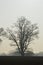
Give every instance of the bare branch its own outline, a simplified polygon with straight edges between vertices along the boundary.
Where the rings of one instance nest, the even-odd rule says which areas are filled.
[[[17,36],[17,38],[15,34],[15,33],[12,33],[13,31],[9,30],[9,32],[12,38],[11,38],[16,44],[20,53],[22,54],[20,55],[24,55],[24,53],[28,47],[28,46],[33,39],[34,41],[34,38],[37,38],[39,33],[38,32],[38,28],[37,24],[31,24],[31,22],[26,19],[26,18],[22,16],[23,17],[18,18],[17,24],[14,24],[17,30],[16,31],[14,29],[14,32],[16,32]],[[18,41],[19,41],[19,42],[18,43]]]
[[[16,44],[19,50],[20,53],[20,49],[18,43],[17,43],[15,35],[12,33],[11,34],[11,30],[8,28],[7,30],[10,34],[13,40]]]

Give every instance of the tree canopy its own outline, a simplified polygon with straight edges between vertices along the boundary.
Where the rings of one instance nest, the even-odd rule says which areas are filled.
[[[14,41],[15,42],[20,54],[23,56],[25,55],[25,51],[27,50],[28,46],[31,42],[32,41],[36,38],[38,38],[38,36],[39,32],[38,27],[36,23],[34,24],[33,24],[28,20],[24,17],[22,15],[20,18],[19,17],[17,21],[14,25],[13,23],[13,29],[11,29],[7,28],[7,32],[9,33],[9,38],[8,36],[9,39]]]

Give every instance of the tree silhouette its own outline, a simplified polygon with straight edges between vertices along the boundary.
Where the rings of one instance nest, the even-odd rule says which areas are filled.
[[[5,30],[1,27],[0,30],[0,34]]]
[[[0,30],[0,45],[2,41],[3,41],[1,37],[2,36],[3,37],[7,37],[8,36],[6,31],[5,31],[3,27],[1,27]]]
[[[2,33],[4,30],[1,26],[0,31],[0,36],[2,36]],[[0,45],[2,41],[3,41],[0,37]]]
[[[32,41],[36,38],[38,38],[38,34],[39,32],[37,24],[31,24],[31,22],[24,17],[22,15],[19,19],[18,17],[17,24],[16,22],[13,26],[13,29],[11,29],[7,28],[7,30],[9,33],[9,39],[14,41],[16,44],[20,54],[22,55],[20,56],[24,56],[25,54],[26,49],[27,50],[29,44],[31,44],[31,40]]]
[[[7,36],[7,32],[4,30],[5,29],[1,27],[0,30],[0,36],[2,36],[6,37]]]

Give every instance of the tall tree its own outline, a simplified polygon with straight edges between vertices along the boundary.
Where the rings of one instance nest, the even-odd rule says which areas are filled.
[[[22,15],[19,19],[18,17],[17,23],[13,25],[13,29],[12,30],[8,28],[7,29],[7,30],[9,33],[10,34],[9,39],[14,41],[16,44],[20,54],[23,56],[25,55],[25,51],[27,50],[28,46],[31,42],[33,40],[36,38],[38,38],[38,34],[39,32],[37,24],[31,24],[31,22],[24,17]],[[13,32],[13,30],[14,30],[14,31]]]

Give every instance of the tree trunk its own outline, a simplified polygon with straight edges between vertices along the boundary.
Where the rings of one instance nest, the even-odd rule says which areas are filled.
[[[24,56],[25,55],[23,50],[21,50],[21,56]]]
[[[24,53],[22,51],[21,56],[24,56]]]

